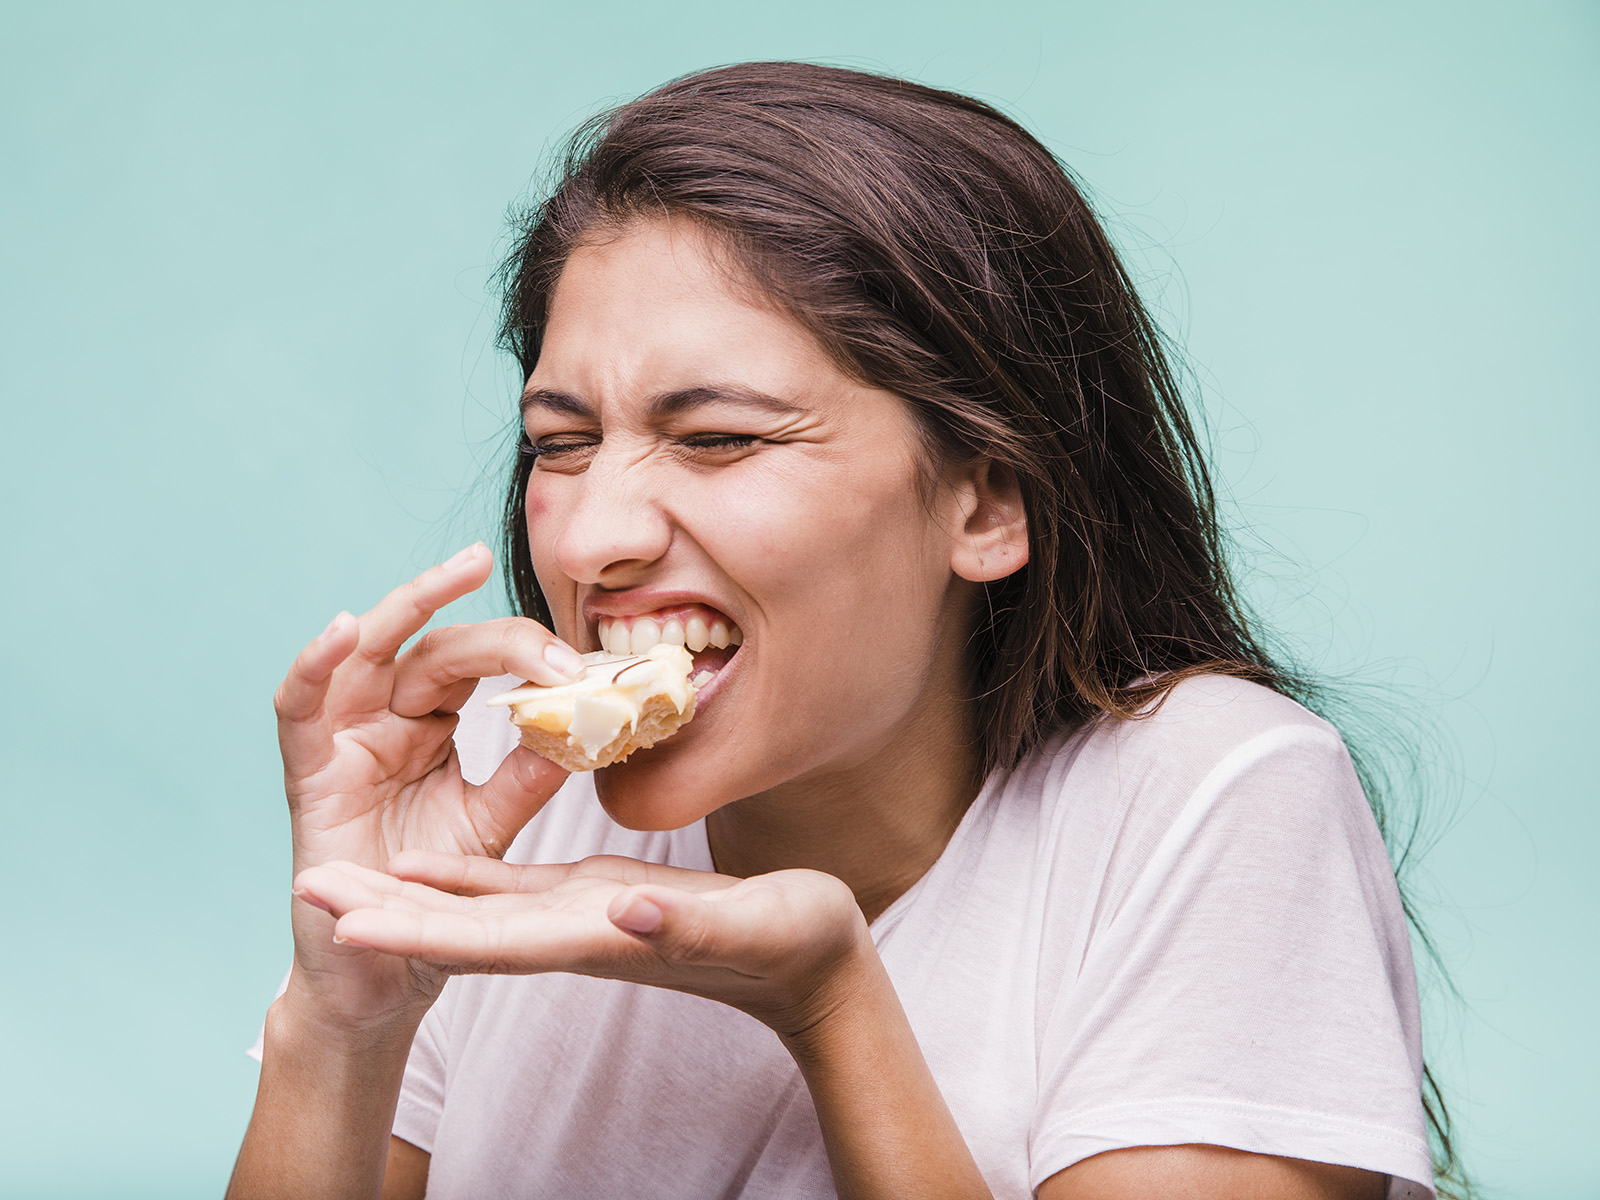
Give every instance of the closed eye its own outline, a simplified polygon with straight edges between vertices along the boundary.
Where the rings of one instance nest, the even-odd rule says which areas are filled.
[[[596,447],[599,439],[591,435],[569,433],[543,436],[534,441],[524,435],[519,446],[519,454],[533,459],[536,465],[567,467],[571,463],[586,460]]]
[[[708,433],[692,435],[680,439],[680,444],[692,449],[721,449],[740,448],[754,444],[762,439],[754,435]]]
[[[729,465],[744,458],[747,453],[767,440],[752,434],[717,433],[707,432],[685,435],[677,438],[672,448],[673,454],[688,466],[710,466]]]
[[[537,469],[566,473],[584,470],[600,446],[601,438],[594,433],[564,432],[531,439],[525,434],[519,445],[519,454],[532,459]],[[670,445],[671,453],[688,462],[714,463],[735,457],[766,440],[754,434],[698,433],[677,437]]]

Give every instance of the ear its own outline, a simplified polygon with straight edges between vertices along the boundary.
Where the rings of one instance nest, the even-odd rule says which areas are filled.
[[[958,520],[953,533],[951,567],[957,576],[975,583],[1002,579],[1026,565],[1029,556],[1026,513],[1017,476],[1012,469],[988,459],[980,459],[956,471],[952,479],[958,508]]]

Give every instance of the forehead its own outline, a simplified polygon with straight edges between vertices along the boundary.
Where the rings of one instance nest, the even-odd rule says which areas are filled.
[[[747,281],[737,276],[726,254],[698,226],[683,220],[636,222],[577,248],[568,260],[552,296],[539,357],[528,387],[572,391],[598,398],[738,381],[753,389],[774,394],[831,385],[845,378],[809,331]]]

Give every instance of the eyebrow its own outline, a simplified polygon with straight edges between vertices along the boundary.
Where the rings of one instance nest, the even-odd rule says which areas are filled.
[[[754,389],[724,385],[705,385],[658,394],[649,401],[649,414],[653,419],[662,420],[677,416],[711,404],[730,404],[782,416],[793,416],[805,411],[798,406]],[[595,415],[593,407],[578,397],[558,390],[530,387],[522,393],[519,406],[523,414],[536,408],[572,416],[591,418]]]

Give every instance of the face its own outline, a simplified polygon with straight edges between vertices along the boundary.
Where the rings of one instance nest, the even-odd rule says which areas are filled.
[[[686,637],[700,667],[716,671],[699,692],[696,716],[677,736],[597,774],[601,800],[614,818],[633,829],[681,827],[734,800],[815,782],[835,787],[872,760],[923,744],[928,721],[947,722],[959,707],[962,648],[971,588],[951,567],[963,520],[959,488],[929,476],[910,409],[902,399],[842,374],[804,327],[731,278],[724,260],[692,225],[677,221],[639,224],[574,252],[555,290],[540,358],[523,395],[525,426],[535,459],[525,500],[533,563],[559,635],[581,650],[644,648],[658,639]]]

